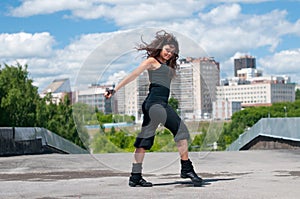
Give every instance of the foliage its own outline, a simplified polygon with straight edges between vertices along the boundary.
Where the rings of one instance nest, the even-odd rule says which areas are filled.
[[[39,98],[38,92],[36,87],[32,86],[32,80],[28,78],[27,65],[23,68],[19,63],[17,66],[9,66],[7,65],[3,68],[0,67],[0,126],[13,126],[17,127],[26,126],[33,126],[35,122],[35,111]]]
[[[91,149],[92,147],[94,153],[102,153],[109,152],[107,153],[120,152],[133,152],[135,148],[134,145],[135,139],[138,132],[131,134],[122,129],[118,130],[117,130],[113,128],[112,127],[111,132],[100,133],[100,130],[92,141],[91,145]],[[157,135],[155,137],[154,143],[152,147],[149,151],[152,152],[157,151],[155,152],[164,151],[162,152],[171,151],[176,151],[176,145],[174,141],[170,142],[173,138],[172,134],[166,129],[158,131],[157,130]]]
[[[201,134],[197,134],[192,141],[189,147],[189,151],[199,151],[204,148],[203,144],[205,143],[205,138],[207,134],[206,132],[202,132]]]
[[[43,127],[63,137],[84,148],[88,145],[88,135],[86,131],[79,125],[80,123],[78,119],[76,123],[77,125],[76,127],[75,122],[73,116],[73,111],[71,103],[68,95],[64,96],[63,100],[58,104],[53,103],[52,99],[51,94],[47,94],[47,96],[41,100],[36,112],[37,116],[36,126]],[[80,129],[80,135],[78,130],[76,129]]]
[[[91,144],[91,146],[93,153],[107,153],[119,152],[123,151],[119,148],[108,139],[105,135],[99,133],[97,134],[96,134]]]
[[[172,97],[171,96],[168,102],[168,103],[178,114],[179,102],[176,98]]]
[[[295,98],[296,100],[300,100],[300,89],[297,89],[295,94]]]
[[[167,129],[165,128],[158,131],[157,132],[155,138],[154,143],[152,147],[149,151],[152,152],[156,151],[157,152],[172,152],[177,151],[176,145],[174,141],[174,138],[170,131]]]

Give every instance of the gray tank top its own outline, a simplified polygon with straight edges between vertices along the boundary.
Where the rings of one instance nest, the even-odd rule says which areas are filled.
[[[150,83],[153,83],[161,85],[169,89],[170,89],[170,86],[173,75],[173,69],[169,67],[165,64],[161,64],[161,65],[158,69],[154,70],[148,70],[149,78]]]

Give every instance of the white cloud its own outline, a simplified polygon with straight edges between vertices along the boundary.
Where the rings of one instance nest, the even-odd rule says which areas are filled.
[[[115,84],[121,80],[127,75],[128,75],[128,72],[126,72],[122,70],[123,71],[119,71],[108,77],[108,79],[106,83],[107,84]]]
[[[143,27],[153,27],[157,30],[164,28],[176,32],[180,40],[181,52],[183,56],[191,55],[196,56],[209,55],[221,62],[221,72],[229,76],[233,76],[233,58],[241,52],[250,52],[254,49],[263,48],[270,49],[266,54],[276,54],[266,57],[256,58],[267,73],[285,73],[284,69],[288,68],[289,74],[297,74],[299,63],[296,55],[299,55],[299,50],[291,50],[275,53],[283,36],[292,34],[300,37],[300,19],[294,23],[287,20],[288,12],[279,8],[270,12],[261,14],[244,14],[242,8],[238,3],[243,2],[253,3],[262,1],[245,0],[241,1],[236,0],[226,1],[219,0],[191,1],[168,1],[153,0],[150,5],[146,0],[137,1],[133,0],[124,1],[120,0],[63,0],[59,1],[47,0],[23,0],[20,6],[11,10],[11,15],[20,17],[52,13],[62,11],[70,11],[65,16],[73,18],[92,19],[103,18],[112,20],[124,30],[130,30]],[[117,41],[109,43],[111,38],[123,31],[104,34],[86,34],[73,39],[70,44],[62,49],[54,50],[55,39],[48,33],[38,33],[32,34],[28,33],[0,34],[0,59],[16,60],[22,58],[24,63],[28,63],[31,72],[34,77],[39,77],[38,81],[43,82],[41,76],[46,78],[52,77],[75,76],[78,70],[83,81],[94,81],[99,79],[99,67],[102,71],[113,59],[113,66],[116,71],[120,71],[124,65],[119,63],[123,54],[133,49],[135,42],[140,42],[140,32],[128,35],[123,38],[117,37]],[[203,9],[207,4],[218,5],[209,10]],[[199,44],[198,48],[189,48],[189,44]],[[96,74],[93,77],[85,74]],[[289,56],[295,59],[288,60]],[[292,52],[297,54],[287,54]],[[45,84],[40,82],[40,86]]]
[[[229,22],[238,18],[240,14],[241,10],[241,9],[240,5],[236,4],[228,5],[225,4],[218,7],[214,8],[208,13],[203,13],[205,14],[200,13],[199,16],[203,21],[209,21],[212,23],[217,25],[225,23],[229,23]]]
[[[84,9],[91,6],[92,4],[88,2],[90,1],[72,0],[58,0],[60,1],[46,0],[41,1],[39,0],[23,0],[20,6],[16,8],[11,8],[10,13],[10,15],[18,17],[25,17],[42,14],[49,14],[65,10],[71,10]]]
[[[23,65],[27,64],[30,75],[35,81],[35,85],[39,85],[41,90],[55,79],[60,78],[70,78],[73,82],[85,60],[93,51],[97,47],[117,33],[87,34],[74,39],[70,44],[63,49],[54,49],[52,44],[56,42],[49,33],[38,33],[34,34],[26,33],[18,33],[14,34],[0,34],[0,61],[9,65],[15,65],[19,63]],[[47,80],[51,79],[51,81]]]
[[[70,11],[71,15],[66,17],[72,17],[86,19],[97,19],[103,17],[114,21],[120,26],[137,24],[145,21],[161,19],[162,20],[174,20],[183,17],[187,17],[196,10],[203,8],[205,4],[203,2],[193,1],[187,1],[183,3],[179,1],[166,2],[158,0],[152,1],[150,4],[148,0],[134,1],[126,1],[120,0],[116,1],[94,0],[62,0],[58,1],[48,0],[23,0],[20,6],[10,10],[10,15],[18,17],[24,17],[42,14],[48,14],[63,11]]]
[[[36,57],[47,57],[51,56],[53,52],[52,48],[55,43],[55,41],[53,37],[48,33],[47,32],[31,34],[29,33],[20,32],[20,33],[9,34],[7,33],[0,34],[0,57],[11,58],[21,58],[33,56]]]
[[[298,49],[290,50],[286,50],[276,53],[273,55],[258,59],[258,61],[259,65],[263,68],[266,74],[273,75],[288,75],[292,77],[292,81],[296,81],[296,82],[300,83],[299,71],[300,65],[300,48]]]

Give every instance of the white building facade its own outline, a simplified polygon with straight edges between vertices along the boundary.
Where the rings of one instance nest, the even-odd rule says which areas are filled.
[[[182,118],[190,120],[198,120],[202,119],[206,115],[212,115],[212,104],[216,97],[216,86],[218,86],[220,81],[220,75],[219,64],[212,58],[203,57],[205,58],[188,58],[180,60],[179,71],[178,69],[176,78],[172,81],[171,90],[171,96],[179,101],[179,112]]]
[[[227,120],[231,119],[231,116],[236,112],[241,110],[241,102],[224,100],[218,100],[213,102],[213,113],[212,118],[214,119]]]
[[[85,90],[81,90],[76,92],[76,98],[75,102],[77,102],[87,104],[93,107],[96,107],[99,111],[104,112],[105,112],[105,99],[104,95],[105,91],[105,87],[92,86]]]
[[[295,101],[295,84],[288,81],[283,81],[288,79],[288,78],[270,76],[272,77],[267,77],[253,78],[250,84],[237,85],[235,84],[223,86],[217,86],[217,100],[223,100],[241,102],[242,107],[249,106],[270,105],[276,102],[291,102]]]

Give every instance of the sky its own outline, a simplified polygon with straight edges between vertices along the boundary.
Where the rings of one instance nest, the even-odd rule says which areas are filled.
[[[155,32],[163,29],[174,34],[178,38],[181,57],[189,56],[200,57],[204,56],[213,57],[216,61],[220,62],[221,78],[228,78],[233,77],[234,59],[244,55],[255,56],[257,69],[262,69],[264,76],[277,75],[286,75],[291,77],[292,82],[300,84],[300,15],[299,10],[300,0],[284,0],[280,1],[264,0],[185,0],[154,0],[150,1],[142,0],[16,0],[0,0],[0,64],[14,65],[18,64],[27,65],[30,78],[34,80],[34,85],[38,87],[40,91],[45,89],[54,79],[69,78],[72,88],[77,88],[84,84],[100,82],[112,82],[136,68],[143,57],[133,49],[141,40],[141,36],[147,43],[153,39]]]

